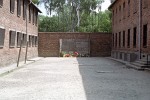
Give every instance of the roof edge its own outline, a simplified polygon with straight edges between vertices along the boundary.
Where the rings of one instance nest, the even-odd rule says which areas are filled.
[[[115,0],[108,8],[110,11],[112,7],[118,0]]]
[[[42,11],[31,1],[33,0],[29,0],[34,7],[38,10],[38,12],[42,13]]]

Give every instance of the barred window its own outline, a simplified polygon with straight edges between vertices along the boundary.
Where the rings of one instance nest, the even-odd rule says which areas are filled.
[[[146,48],[147,46],[147,32],[148,34],[147,24],[145,25],[143,25],[143,47]]]
[[[125,47],[125,31],[123,31],[123,47]]]
[[[10,48],[14,48],[15,46],[16,35],[16,31],[10,31],[9,34],[9,46]]]
[[[27,42],[27,34],[23,34],[23,41],[22,46],[25,47]]]
[[[29,6],[29,22],[31,22],[31,12],[32,14],[31,8],[32,8],[30,4]]]
[[[132,30],[134,31],[133,34],[133,47],[136,48],[136,41],[137,37],[136,39],[137,32],[137,28],[136,27]]]
[[[26,17],[26,15],[27,11],[26,13],[27,1],[25,0],[23,0],[23,18],[25,21]]]
[[[130,47],[130,29],[128,29],[128,42],[127,45],[129,49]]]
[[[32,36],[32,47],[36,46],[35,45],[35,36]]]
[[[5,35],[5,29],[0,28],[0,47],[1,49],[4,45]]]
[[[35,36],[35,47],[39,46],[38,45],[38,38],[39,37]]]
[[[29,47],[33,46],[32,45],[32,37],[33,36],[29,35]]]

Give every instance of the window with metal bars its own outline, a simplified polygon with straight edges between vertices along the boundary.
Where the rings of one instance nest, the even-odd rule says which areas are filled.
[[[16,35],[16,31],[10,31],[9,34],[9,46],[10,48],[14,48],[15,47]]]
[[[4,44],[5,36],[5,29],[0,28],[0,48],[3,48]]]

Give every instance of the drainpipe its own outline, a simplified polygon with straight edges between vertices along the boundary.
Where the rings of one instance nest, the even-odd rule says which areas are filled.
[[[142,4],[141,0],[139,0],[139,33],[138,37],[139,41],[139,61],[141,58],[141,28],[142,24],[141,26],[142,22]]]

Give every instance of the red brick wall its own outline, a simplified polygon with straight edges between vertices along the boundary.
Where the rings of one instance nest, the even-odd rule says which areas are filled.
[[[121,47],[118,46],[119,43],[117,42],[117,47],[112,47],[113,52],[114,51],[125,52],[138,52],[139,50],[139,0],[136,0],[136,3],[135,5],[134,2],[135,0],[130,0],[130,6],[129,8],[128,1],[129,0],[116,0],[116,1],[111,7],[113,14],[113,19],[112,17],[113,22],[112,27],[113,27],[113,31],[112,33],[116,35],[116,33],[119,34],[120,31],[121,33]],[[140,29],[141,27],[141,39],[140,43],[141,47],[141,52],[144,53],[150,53],[150,18],[149,20],[150,12],[150,0],[142,0],[142,17],[141,24],[142,22]],[[147,24],[148,26],[148,43],[147,48],[143,48],[143,25],[144,25]],[[133,28],[136,27],[137,27],[136,46],[136,48],[133,47]],[[129,28],[130,30],[130,48],[127,47],[127,42],[128,34],[127,36],[128,30]],[[123,32],[124,30],[125,32],[125,47],[122,46],[123,42],[122,36]],[[125,1],[125,7],[123,10],[123,4]],[[121,6],[121,11],[119,11],[119,6]],[[135,7],[137,9],[136,12],[134,11]],[[114,45],[115,43],[116,37],[115,39],[114,37]],[[119,37],[118,35],[117,40],[119,41]],[[145,7],[145,4],[147,4],[147,7]],[[117,8],[117,12],[116,14],[116,10]],[[129,15],[130,12],[130,17]],[[147,3],[144,3],[145,2]]]
[[[0,67],[4,66],[8,64],[15,63],[17,60],[18,56],[19,48],[18,49],[15,43],[15,48],[9,48],[9,31],[12,30],[17,32],[21,32],[26,34],[26,20],[23,20],[23,5],[22,0],[21,1],[21,15],[19,18],[17,15],[17,0],[15,0],[15,8],[14,13],[10,13],[10,0],[3,0],[3,5],[4,6],[0,7],[0,28],[1,28],[5,29],[5,33],[4,46],[3,48],[0,48]],[[28,20],[28,24],[27,31],[28,29],[28,34],[31,35],[37,36],[38,34],[38,28],[35,24],[34,26],[33,23],[29,23],[29,22]],[[33,57],[37,56],[38,52],[37,54],[37,47],[30,47],[28,50],[28,57]],[[25,54],[25,48],[23,48],[21,54],[21,60],[24,60]],[[28,10],[27,12],[28,16],[29,16]]]
[[[111,34],[107,33],[56,33],[44,32],[40,32],[39,35],[39,46],[38,50],[39,52],[39,56],[46,57],[58,57],[59,55],[59,39],[90,39],[91,46],[90,47],[90,52],[92,57],[106,56],[110,56],[111,52]]]

